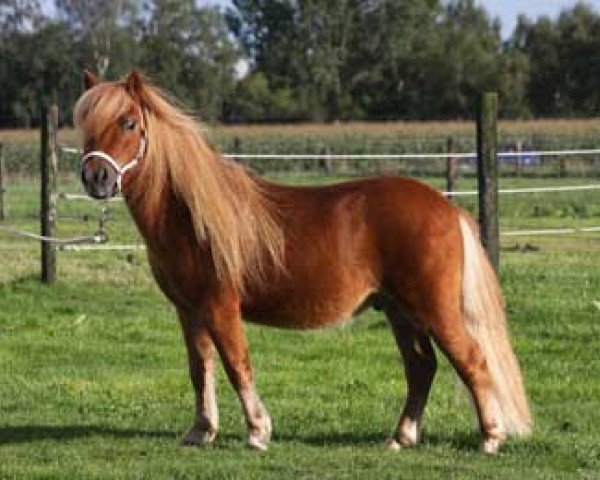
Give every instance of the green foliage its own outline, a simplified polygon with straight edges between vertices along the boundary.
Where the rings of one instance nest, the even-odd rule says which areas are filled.
[[[140,45],[141,53],[139,64],[154,80],[156,84],[170,92],[186,105],[191,106],[205,121],[213,121],[222,118],[225,106],[225,100],[230,97],[234,87],[234,71],[238,56],[236,49],[228,37],[228,31],[222,14],[215,8],[197,8],[194,1],[155,0],[148,24],[145,29]]]
[[[133,66],[139,66],[153,77],[157,84],[174,94],[203,119],[210,121],[223,117],[226,99],[230,97],[235,81],[234,70],[239,57],[236,47],[229,37],[223,14],[217,8],[199,7],[192,1],[155,0],[146,2],[135,0],[102,0],[98,2],[63,0],[56,0],[57,17],[43,21],[40,27],[30,28],[31,21],[23,27],[22,16],[7,15],[5,21],[0,16],[0,83],[3,87],[0,91],[0,127],[28,127],[37,122],[39,98],[43,97],[59,103],[64,122],[71,122],[71,108],[81,91],[81,72],[85,66],[110,80],[128,73]],[[30,7],[40,15],[39,4],[31,2]]]
[[[229,120],[239,121],[243,120],[260,119],[267,121],[279,121],[298,120],[306,117],[306,112],[303,112],[294,97],[293,92],[289,87],[282,87],[274,90],[270,88],[264,72],[257,71],[248,75],[238,83],[230,108],[231,108]]]
[[[503,65],[498,25],[490,21],[485,11],[469,0],[453,1],[442,7],[441,2],[429,0],[412,0],[407,2],[354,0],[338,2],[278,2],[274,0],[255,2],[241,0],[234,2],[238,13],[230,12],[232,30],[253,60],[255,71],[264,74],[270,89],[290,88],[308,120],[333,120],[353,118],[467,118],[472,117],[476,98],[481,91],[499,89],[499,76]]]
[[[530,63],[530,76],[528,84],[528,96],[532,111],[539,115],[552,116],[586,116],[597,115],[600,108],[600,90],[598,80],[600,76],[600,14],[584,3],[577,3],[574,7],[563,11],[556,22],[544,16],[534,23],[525,16],[519,17],[518,24],[512,39],[514,49],[528,56]]]
[[[600,14],[583,2],[564,10],[555,21],[545,16],[533,21],[522,14],[510,39],[501,41],[499,20],[491,18],[481,3],[474,0],[342,0],[334,2],[326,0],[233,0],[226,9],[191,0],[101,0],[95,1],[55,0],[55,18],[44,18],[39,0],[0,0],[0,127],[19,127],[35,125],[40,96],[60,102],[64,122],[70,123],[70,108],[81,91],[80,78],[84,65],[110,80],[126,74],[134,65],[142,68],[156,83],[179,98],[193,113],[209,122],[264,122],[417,119],[473,119],[478,96],[485,91],[499,91],[502,117],[524,119],[541,116],[595,116],[600,109]]]
[[[34,34],[23,32],[15,32],[10,35],[10,41],[0,41],[0,53],[3,59],[0,63],[0,82],[3,86],[0,90],[0,125],[16,127],[29,127],[37,123],[39,115],[39,105],[40,95],[64,105],[72,105],[79,91],[73,82],[75,71],[74,65],[78,57],[76,42],[72,33],[63,23],[45,25]],[[60,113],[69,117],[69,109],[65,109]],[[79,79],[79,71],[75,78]]]

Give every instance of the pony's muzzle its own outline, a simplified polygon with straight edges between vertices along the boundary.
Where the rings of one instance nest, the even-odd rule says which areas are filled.
[[[93,198],[101,200],[107,199],[116,195],[118,191],[118,180],[119,174],[106,162],[99,158],[91,157],[86,160],[81,169],[81,179],[87,194]]]

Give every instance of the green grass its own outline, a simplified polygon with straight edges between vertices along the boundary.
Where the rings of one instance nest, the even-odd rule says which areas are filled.
[[[242,410],[220,367],[218,389],[221,425],[216,445],[206,448],[179,448],[178,439],[191,422],[193,396],[187,373],[185,351],[173,310],[152,282],[143,253],[60,252],[57,284],[49,288],[38,283],[40,246],[0,235],[0,478],[241,478],[304,478],[543,479],[600,478],[600,359],[600,309],[594,302],[600,301],[600,237],[596,234],[548,238],[535,237],[503,240],[504,247],[531,242],[539,251],[503,251],[501,276],[515,347],[523,368],[535,419],[535,434],[527,441],[509,440],[498,457],[490,458],[477,453],[478,437],[470,408],[447,362],[439,354],[440,366],[426,413],[424,442],[417,449],[389,453],[380,446],[394,428],[405,394],[404,373],[390,332],[380,313],[368,312],[344,327],[304,333],[246,326],[259,391],[274,421],[274,437],[266,455],[246,449]],[[533,195],[502,200],[502,227],[600,225],[599,192],[552,196]],[[37,193],[32,182],[12,182],[9,224],[33,230],[36,226]],[[108,233],[118,242],[135,242],[138,238],[121,206],[114,205]],[[85,202],[61,205],[58,212],[63,216],[97,215],[99,205]],[[93,221],[60,220],[59,234],[79,234],[95,228]],[[541,180],[507,179],[503,186],[539,185]],[[316,177],[301,177],[296,182],[327,181]],[[465,179],[459,188],[472,188],[472,179]],[[461,200],[463,205],[474,210],[474,202]],[[75,185],[67,182],[61,185],[71,192]]]

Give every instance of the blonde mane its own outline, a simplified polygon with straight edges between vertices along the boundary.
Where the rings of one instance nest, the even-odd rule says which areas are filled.
[[[139,171],[132,173],[143,189],[143,200],[150,211],[157,211],[164,200],[164,193],[170,191],[187,206],[198,243],[208,243],[218,278],[242,291],[248,283],[255,284],[264,280],[265,268],[268,264],[279,269],[283,264],[283,235],[276,221],[276,209],[264,190],[262,184],[249,176],[241,166],[224,159],[206,143],[196,122],[168,100],[165,94],[156,88],[145,84],[137,94],[141,105],[148,142],[146,154]],[[74,112],[75,124],[89,134],[99,134],[118,119],[131,105],[131,97],[123,82],[101,84],[87,91],[76,104]]]

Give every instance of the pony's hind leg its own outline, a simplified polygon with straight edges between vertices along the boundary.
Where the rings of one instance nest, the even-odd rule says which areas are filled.
[[[399,419],[394,436],[386,442],[386,447],[393,449],[399,449],[403,447],[410,447],[416,445],[420,439],[421,422],[423,413],[437,366],[435,353],[428,335],[412,324],[410,318],[397,308],[387,305],[385,310],[399,349],[402,355],[407,383],[407,396],[404,408]]]
[[[188,354],[189,370],[192,384],[194,388],[196,409],[194,422],[191,428],[182,439],[182,445],[202,445],[212,443],[217,435],[218,421],[218,414],[216,398],[214,369],[215,353],[215,348],[207,328],[203,325],[193,316],[179,312],[179,317]]]
[[[435,321],[431,325],[431,329],[437,344],[446,355],[471,393],[479,420],[480,428],[483,438],[481,445],[481,450],[486,453],[497,453],[506,436],[506,432],[499,403],[493,387],[493,383],[487,363],[481,347],[468,332],[462,312],[448,310],[434,317]]]

